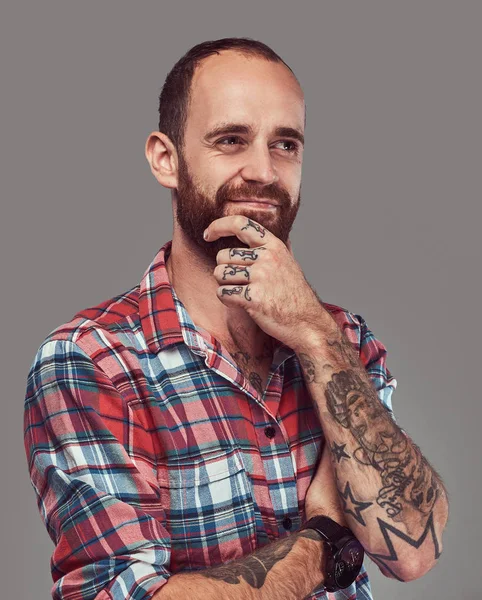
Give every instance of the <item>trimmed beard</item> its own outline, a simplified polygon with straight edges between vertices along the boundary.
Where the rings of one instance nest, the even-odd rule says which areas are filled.
[[[230,214],[242,214],[257,222],[286,244],[301,203],[301,187],[296,203],[292,205],[290,195],[285,189],[275,184],[263,186],[245,183],[238,188],[225,184],[217,190],[214,200],[205,194],[200,186],[191,175],[182,151],[178,152],[179,161],[176,220],[184,233],[212,262],[216,262],[216,256],[220,250],[228,248],[250,248],[235,235],[225,236],[211,242],[204,241],[203,231],[215,220]],[[238,198],[261,198],[274,200],[280,205],[275,209],[259,209],[240,206],[238,213],[226,212],[227,201]]]

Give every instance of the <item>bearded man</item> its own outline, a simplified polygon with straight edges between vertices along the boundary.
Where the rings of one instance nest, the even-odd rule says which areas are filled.
[[[49,334],[39,349],[29,374],[25,406],[25,448],[42,518],[56,547],[52,557],[53,599],[160,600],[175,598],[271,599],[372,598],[363,559],[367,553],[387,576],[405,581],[420,577],[434,566],[440,554],[448,509],[444,483],[394,419],[390,400],[397,383],[386,366],[386,348],[374,337],[361,316],[321,300],[306,280],[288,238],[300,206],[305,119],[304,95],[297,79],[284,61],[265,44],[246,38],[228,38],[198,44],[180,59],[167,77],[160,96],[159,129],[148,136],[145,151],[152,173],[162,186],[171,190],[174,226],[172,239],[163,245],[135,288],[81,312]]]

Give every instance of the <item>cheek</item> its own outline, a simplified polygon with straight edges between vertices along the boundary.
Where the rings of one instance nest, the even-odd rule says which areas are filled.
[[[215,187],[217,189],[233,180],[242,168],[239,158],[232,156],[222,155],[224,156],[217,156],[206,159],[199,163],[199,167],[197,171],[204,181],[209,181],[211,187]]]

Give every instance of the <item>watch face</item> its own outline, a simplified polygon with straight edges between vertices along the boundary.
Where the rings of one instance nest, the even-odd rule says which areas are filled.
[[[340,588],[345,588],[352,584],[361,568],[363,562],[364,554],[361,544],[356,540],[351,540],[337,553],[334,576],[337,584]]]

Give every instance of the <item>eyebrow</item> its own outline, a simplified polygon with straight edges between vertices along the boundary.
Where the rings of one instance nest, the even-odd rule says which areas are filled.
[[[253,135],[253,129],[249,124],[229,122],[221,123],[216,125],[206,134],[205,139],[209,141],[220,135],[233,134]],[[275,136],[292,138],[297,140],[304,146],[304,135],[299,129],[290,127],[277,127],[274,131]]]

